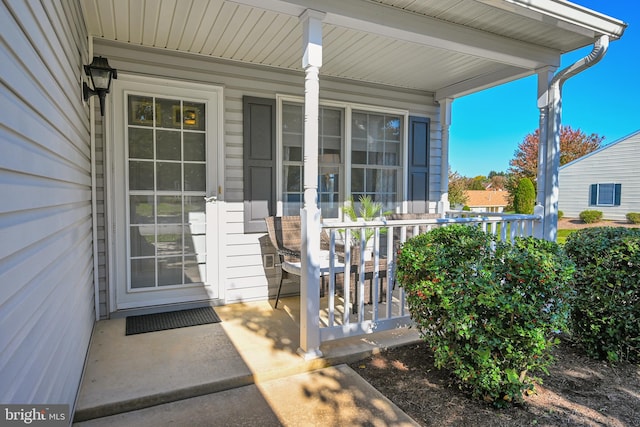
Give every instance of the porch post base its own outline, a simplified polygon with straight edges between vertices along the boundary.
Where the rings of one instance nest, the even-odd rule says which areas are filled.
[[[297,351],[297,354],[300,356],[305,360],[312,360],[320,358],[324,355],[323,354],[319,349],[312,349],[308,351],[306,351],[300,347]]]

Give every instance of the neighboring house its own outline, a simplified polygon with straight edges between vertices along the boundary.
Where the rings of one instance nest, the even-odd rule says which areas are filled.
[[[640,212],[640,130],[630,135],[620,139],[561,167],[559,174],[559,186],[560,190],[559,207],[565,217],[578,218],[580,213],[585,210],[598,210],[603,212],[603,218],[611,220],[624,220],[628,212]]]
[[[499,213],[503,212],[508,203],[509,192],[505,191],[479,190],[466,190],[465,194],[467,197],[466,205],[474,212],[495,212]]]
[[[0,403],[74,403],[95,320],[154,310],[171,310],[203,303],[223,304],[270,298],[276,291],[276,274],[264,234],[264,216],[298,213],[303,195],[303,165],[318,164],[319,203],[324,219],[338,218],[341,204],[351,196],[370,195],[393,211],[442,212],[447,208],[448,144],[453,99],[537,73],[541,89],[530,101],[540,98],[563,53],[623,35],[625,23],[563,1],[529,0],[418,0],[399,6],[392,0],[213,0],[191,1],[159,0],[15,0],[0,5],[1,36],[0,201]],[[104,118],[94,96],[87,105],[82,99],[83,67],[99,54],[119,71],[106,98]],[[314,199],[316,175],[309,174],[311,205]],[[303,146],[310,147],[311,155],[303,156]]]

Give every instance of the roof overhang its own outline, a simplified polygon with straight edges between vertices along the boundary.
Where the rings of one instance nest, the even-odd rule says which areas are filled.
[[[533,74],[538,70],[558,67],[563,53],[590,45],[603,34],[614,40],[622,36],[626,26],[623,22],[565,1],[555,0],[417,0],[400,2],[388,0],[199,0],[180,2],[169,0],[80,0],[89,34],[95,37],[261,66],[297,71],[302,71],[302,29],[298,17],[307,9],[323,12],[323,64],[320,78],[342,79],[431,93],[435,99],[454,98]]]

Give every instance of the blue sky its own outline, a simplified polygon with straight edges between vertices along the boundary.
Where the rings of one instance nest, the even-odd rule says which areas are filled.
[[[605,137],[603,144],[611,143],[640,129],[640,82],[638,71],[640,67],[640,3],[636,0],[573,0],[578,4],[626,22],[628,26],[622,38],[611,43],[608,52],[599,63],[568,80],[563,87],[562,123],[589,134],[594,133]],[[527,134],[534,132],[538,126],[537,91],[537,77],[533,76],[457,99],[453,103],[449,161],[452,170],[468,177],[488,174],[491,170],[506,171],[517,147]],[[589,54],[591,46],[563,55],[560,70]]]

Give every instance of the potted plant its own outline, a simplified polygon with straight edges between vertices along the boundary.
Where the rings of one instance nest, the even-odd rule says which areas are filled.
[[[352,196],[349,200],[349,203],[344,206],[343,211],[345,216],[355,223],[359,219],[369,221],[380,218],[391,213],[391,211],[382,211],[383,207],[382,203],[374,201],[369,195],[364,196],[360,196],[357,210]],[[364,228],[365,254],[365,260],[371,260],[371,252],[369,242],[376,232],[373,228]],[[361,240],[361,229],[354,229],[351,234],[351,240],[353,246],[359,247]],[[383,228],[379,231],[384,234],[387,230]]]

